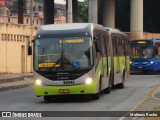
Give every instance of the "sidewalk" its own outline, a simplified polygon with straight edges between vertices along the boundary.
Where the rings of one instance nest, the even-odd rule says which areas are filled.
[[[20,74],[1,74],[0,72],[0,92],[3,91],[9,90],[10,89],[14,89],[26,87],[31,86],[33,83],[33,78],[32,80],[33,76],[33,75],[32,73]]]

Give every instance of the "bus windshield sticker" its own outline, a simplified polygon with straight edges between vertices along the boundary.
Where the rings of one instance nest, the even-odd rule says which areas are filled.
[[[59,43],[63,43],[61,42],[66,43],[80,43],[84,42],[84,39],[69,39],[67,40],[60,40]]]
[[[60,67],[60,65],[55,63],[42,63],[38,64],[38,67],[41,68],[46,67],[44,68],[56,67]]]
[[[72,67],[75,69],[79,69],[80,67],[80,62],[78,61],[73,61],[72,63]]]

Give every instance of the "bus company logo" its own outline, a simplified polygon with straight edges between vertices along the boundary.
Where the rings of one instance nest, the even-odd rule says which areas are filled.
[[[11,114],[11,112],[2,112],[2,117],[12,117]]]
[[[68,80],[70,78],[68,77],[57,77],[58,80]]]

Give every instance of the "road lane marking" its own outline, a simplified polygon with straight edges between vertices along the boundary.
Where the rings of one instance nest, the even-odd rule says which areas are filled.
[[[127,117],[124,116],[126,116],[130,113],[129,112],[134,111],[137,109],[138,110],[142,111],[142,108],[144,112],[145,111],[144,108],[146,109],[145,103],[152,103],[147,105],[152,105],[150,106],[146,106],[148,107],[153,110],[154,106],[152,101],[154,101],[155,105],[156,105],[160,104],[158,103],[160,99],[156,97],[155,96],[156,92],[160,89],[160,84],[159,84],[157,85],[151,89],[150,90],[147,94],[148,95],[144,96],[144,98],[130,110],[129,110],[128,114],[127,112],[126,115],[125,115],[118,120],[123,120]],[[135,120],[139,117],[133,117],[132,120]]]

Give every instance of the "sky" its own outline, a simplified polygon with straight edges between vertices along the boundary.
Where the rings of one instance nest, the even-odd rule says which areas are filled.
[[[66,2],[65,1],[67,0],[54,0],[56,4],[57,3],[65,4]],[[77,0],[80,1],[85,1],[83,0]]]
[[[58,3],[65,4],[65,0],[54,0],[55,3]]]

